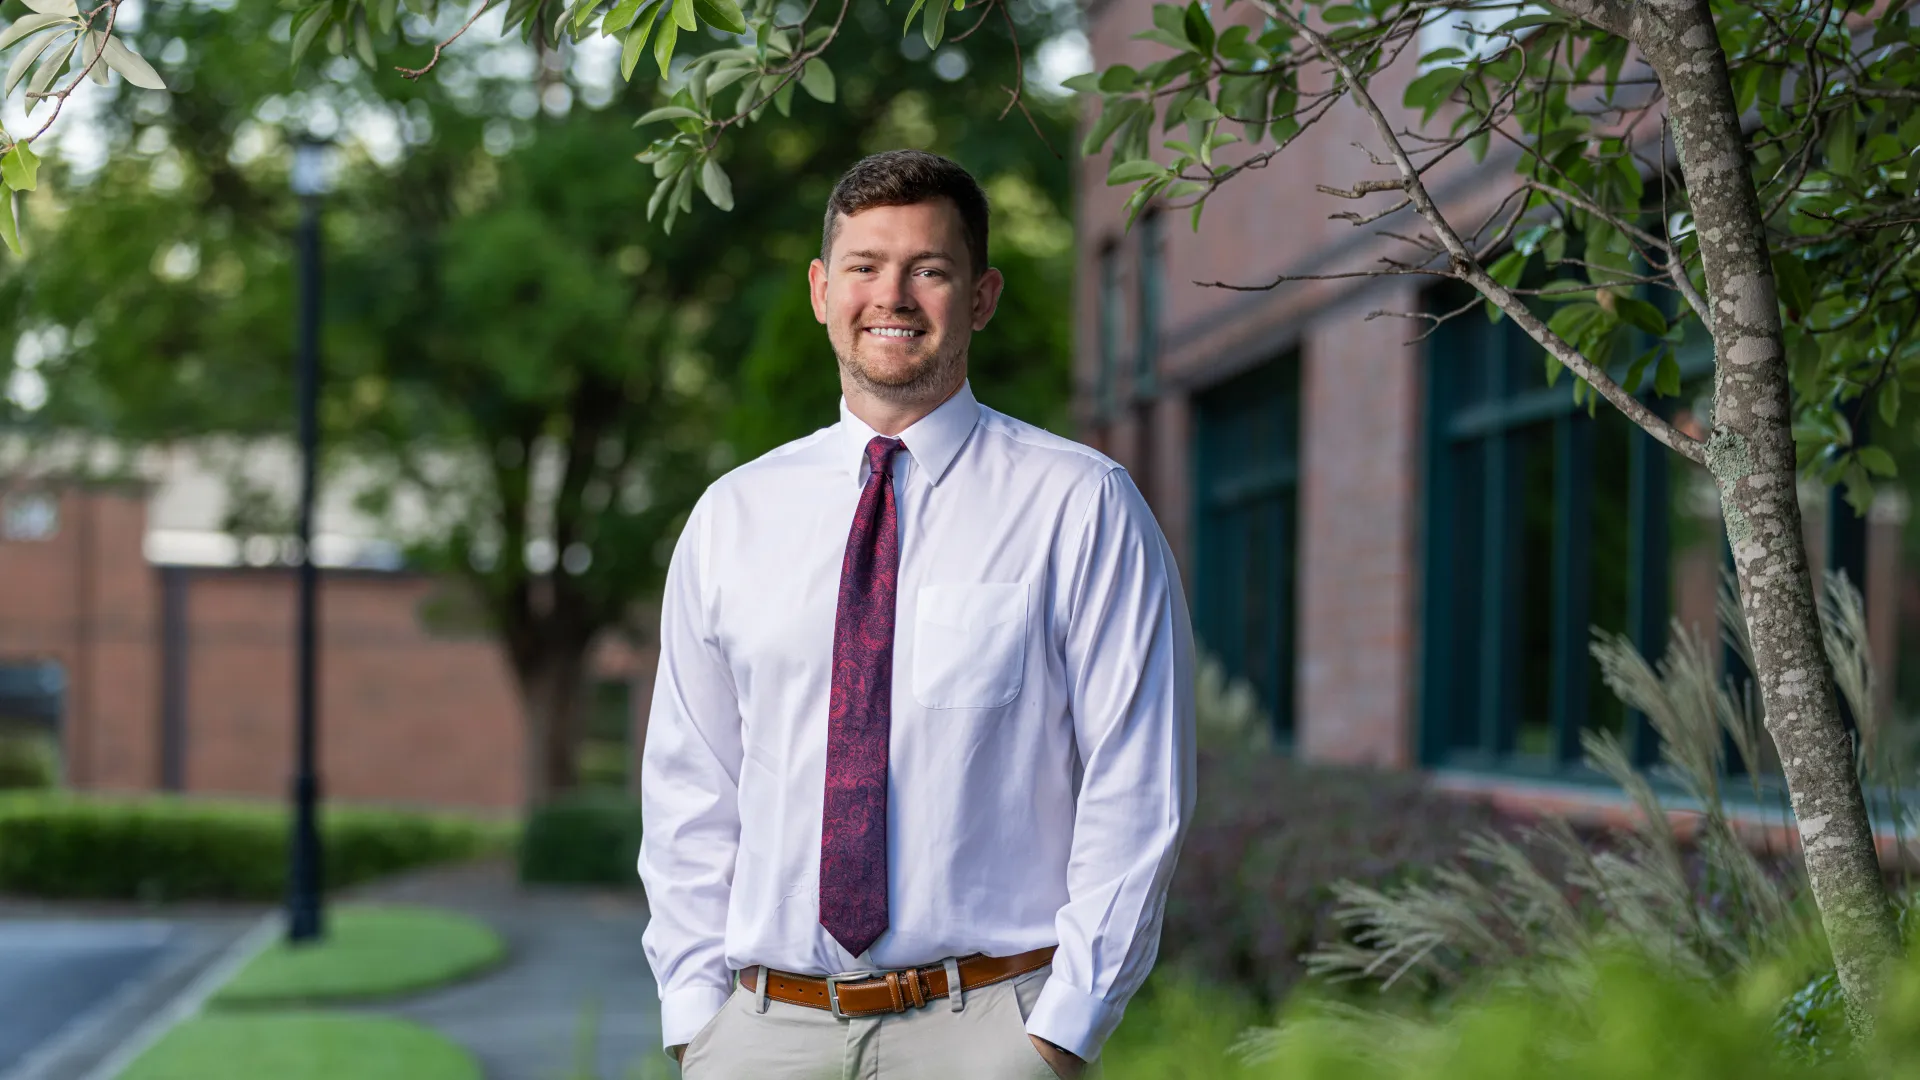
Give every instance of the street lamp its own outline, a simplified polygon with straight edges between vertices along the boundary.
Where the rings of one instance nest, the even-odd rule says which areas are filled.
[[[314,942],[323,936],[321,843],[316,822],[320,784],[316,766],[316,678],[317,572],[313,556],[313,507],[316,482],[319,327],[321,306],[320,210],[322,197],[331,189],[331,146],[323,141],[305,137],[295,143],[290,182],[302,205],[297,241],[299,294],[296,394],[300,451],[296,639],[296,762],[292,788],[293,812],[287,903],[287,936],[290,943]]]

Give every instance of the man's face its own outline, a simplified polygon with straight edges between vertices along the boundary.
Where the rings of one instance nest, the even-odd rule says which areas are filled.
[[[871,208],[842,218],[826,262],[814,259],[809,274],[815,317],[826,326],[844,375],[865,393],[895,404],[914,404],[939,399],[952,392],[964,376],[971,333],[984,327],[991,317],[1003,283],[997,269],[976,275],[969,262],[960,215],[948,199],[915,204]]]

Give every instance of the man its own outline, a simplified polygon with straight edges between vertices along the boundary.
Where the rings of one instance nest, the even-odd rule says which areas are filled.
[[[1162,535],[1127,472],[1098,453],[978,405],[967,386],[968,341],[991,320],[1004,280],[987,262],[988,202],[964,169],[932,154],[899,150],[863,159],[840,180],[828,202],[821,255],[808,270],[814,309],[837,353],[844,396],[839,422],[737,469],[711,486],[695,507],[673,554],[663,603],[660,659],[642,764],[644,835],[639,864],[652,916],[643,941],[661,991],[663,1040],[689,1078],[1075,1078],[1097,1054],[1156,955],[1165,893],[1193,800],[1192,640],[1177,572]]]

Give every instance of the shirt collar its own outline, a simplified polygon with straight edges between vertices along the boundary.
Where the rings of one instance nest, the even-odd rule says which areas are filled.
[[[961,388],[932,412],[898,434],[919,471],[924,470],[930,484],[938,485],[978,421],[980,408],[970,389],[970,382],[963,382]],[[863,468],[867,463],[866,446],[878,434],[850,411],[843,396],[840,402],[841,430],[838,455],[857,483],[864,481]]]

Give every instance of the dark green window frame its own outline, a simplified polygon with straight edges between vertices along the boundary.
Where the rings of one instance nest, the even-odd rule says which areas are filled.
[[[1600,421],[1573,402],[1571,376],[1546,386],[1543,351],[1507,318],[1493,325],[1476,311],[1444,323],[1429,339],[1423,378],[1425,538],[1422,573],[1422,641],[1419,752],[1424,765],[1581,777],[1581,733],[1593,718],[1594,678],[1588,650],[1594,613],[1594,559],[1618,556],[1594,550],[1596,436],[1602,423],[1626,426],[1626,566],[1625,630],[1645,654],[1656,657],[1665,649],[1669,611],[1669,451],[1602,403]],[[1525,490],[1550,446],[1553,496],[1549,521],[1528,520]],[[1527,679],[1546,706],[1546,746],[1520,752]],[[1624,732],[1633,759],[1644,766],[1657,758],[1657,743],[1643,717],[1627,713]],[[1524,559],[1527,529],[1552,535],[1545,582]],[[1682,376],[1691,379],[1711,370],[1711,350],[1689,349],[1681,352]],[[1523,613],[1536,630],[1544,616],[1546,641],[1523,641]],[[1545,644],[1545,671],[1523,667]],[[1460,298],[1447,293],[1432,310],[1456,307]]]
[[[1099,252],[1097,315],[1098,320],[1097,365],[1094,392],[1094,410],[1096,422],[1103,424],[1111,422],[1117,408],[1117,387],[1120,363],[1119,355],[1123,321],[1123,304],[1119,276],[1119,247],[1110,240]]]
[[[1246,678],[1271,722],[1277,746],[1289,747],[1294,727],[1295,633],[1298,499],[1299,361],[1291,352],[1197,394],[1193,400],[1194,617],[1199,644],[1222,663],[1229,677]]]
[[[1157,394],[1159,350],[1165,288],[1164,275],[1163,215],[1155,210],[1141,216],[1137,227],[1138,279],[1138,306],[1136,314],[1136,344],[1132,394],[1137,402]]]

